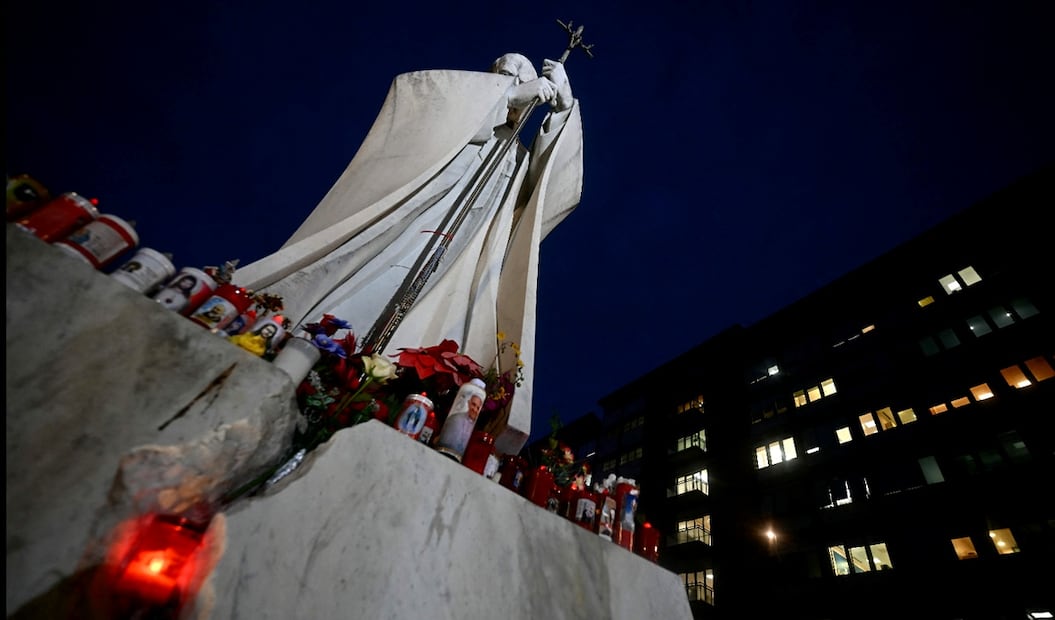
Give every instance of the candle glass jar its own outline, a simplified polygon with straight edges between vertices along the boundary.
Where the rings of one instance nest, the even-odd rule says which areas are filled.
[[[483,474],[489,457],[494,453],[494,436],[481,430],[473,431],[462,458],[462,464],[480,474]]]
[[[523,492],[523,496],[533,503],[541,507],[546,507],[549,497],[554,485],[554,475],[546,466],[542,465],[531,471],[527,479],[522,486]]]

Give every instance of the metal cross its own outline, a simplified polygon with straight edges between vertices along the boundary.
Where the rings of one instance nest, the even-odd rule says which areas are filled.
[[[582,33],[585,27],[581,25],[577,29],[573,30],[573,23],[571,20],[566,24],[558,19],[557,22],[569,35],[569,44],[558,61],[563,65],[574,48],[580,47],[589,58],[593,57],[591,50],[593,46],[582,43]]]

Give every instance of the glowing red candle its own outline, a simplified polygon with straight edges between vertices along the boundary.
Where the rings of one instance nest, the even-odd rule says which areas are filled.
[[[185,519],[166,515],[152,515],[143,521],[140,527],[129,534],[134,537],[116,575],[114,591],[133,596],[145,604],[156,605],[178,604],[186,592],[194,567],[195,555],[202,545],[204,528]]]
[[[654,562],[658,562],[660,533],[658,529],[654,527],[646,521],[641,527],[636,530],[635,537],[634,552]]]

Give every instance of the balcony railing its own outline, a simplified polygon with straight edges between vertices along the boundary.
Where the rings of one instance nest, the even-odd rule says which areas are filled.
[[[714,589],[710,588],[703,584],[686,585],[686,589],[689,601],[700,601],[705,602],[711,605],[714,605]]]
[[[701,542],[707,545],[711,545],[711,535],[709,530],[701,526],[694,526],[684,530],[680,530],[674,534],[667,536],[667,545],[678,545],[690,542]]]
[[[709,485],[708,481],[701,478],[693,477],[686,480],[679,482],[672,488],[668,488],[666,495],[668,498],[693,492],[698,491],[705,495],[709,493]]]

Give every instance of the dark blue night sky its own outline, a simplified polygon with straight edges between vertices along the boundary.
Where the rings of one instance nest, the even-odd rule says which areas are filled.
[[[135,221],[143,246],[172,254],[177,267],[251,262],[279,248],[355,155],[396,73],[429,68],[482,69],[505,51],[521,51],[537,62],[559,56],[567,40],[556,19],[583,25],[595,57],[573,56],[566,67],[583,112],[586,166],[582,204],[542,245],[533,439],[547,433],[550,414],[572,419],[597,408],[596,400],[735,323],[750,325],[1029,173],[1055,161],[1055,37],[1051,36],[1055,5],[1046,1],[858,3],[808,2],[560,2],[510,3],[321,2],[81,3],[41,0],[5,6],[5,148],[7,173],[29,173],[53,190],[99,197],[101,211]]]

